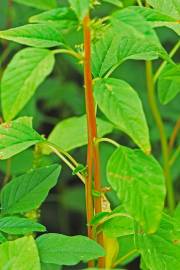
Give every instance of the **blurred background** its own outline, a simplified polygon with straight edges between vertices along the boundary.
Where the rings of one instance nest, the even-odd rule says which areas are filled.
[[[49,78],[39,87],[35,95],[23,110],[19,116],[33,116],[34,128],[47,137],[57,123],[69,117],[83,115],[85,111],[82,67],[71,57],[59,55],[56,58],[56,66]],[[62,164],[63,168],[58,184],[51,192],[40,210],[41,221],[47,228],[49,232],[57,232],[69,235],[86,234],[85,200],[84,187],[68,168]],[[153,152],[154,156],[161,162],[162,158],[158,131],[155,124],[148,104],[147,95],[145,73],[145,65],[143,61],[127,61],[118,68],[112,76],[126,80],[138,93],[142,100],[146,116],[148,121]],[[11,176],[18,175],[35,166],[38,157],[38,167],[47,164],[58,161],[54,155],[36,157],[33,147],[14,157],[8,162],[4,162],[0,161],[0,181],[1,187],[8,165],[10,168]],[[40,13],[40,10],[11,2],[7,0],[0,0],[0,30],[22,25],[26,24],[30,16]],[[173,128],[179,116],[180,99],[176,98],[167,105],[163,106],[159,104],[160,109],[165,125],[168,136],[172,133]],[[0,39],[0,77],[3,71],[15,53],[24,47],[12,42],[5,42]],[[172,31],[166,28],[162,27],[156,30],[165,50],[170,51],[178,39],[177,35]],[[105,170],[107,161],[114,149],[110,144],[101,144],[100,148],[101,152],[101,158],[102,182],[107,186]],[[178,172],[180,164],[180,156],[173,165],[172,172],[174,181],[175,191],[177,202],[180,198],[180,184]],[[135,147],[130,139],[122,133],[114,131],[109,137],[114,139],[125,146]],[[108,14],[116,8],[109,4],[105,4],[97,8],[93,15],[101,17]],[[79,162],[84,164],[86,159],[86,146],[75,150],[71,153]],[[82,41],[82,31],[72,32],[68,37],[71,44],[75,44],[78,38],[80,45]],[[118,206],[118,201],[114,192],[107,193],[112,206]],[[139,269],[139,264],[138,257],[129,264],[127,269],[131,269],[135,270]],[[134,0],[124,0],[124,6],[136,4]],[[159,61],[154,61],[154,71],[161,62]],[[78,266],[71,268],[65,267],[62,269],[79,269],[82,267]],[[66,5],[68,1],[59,1],[59,5]],[[178,61],[178,53],[174,59]]]

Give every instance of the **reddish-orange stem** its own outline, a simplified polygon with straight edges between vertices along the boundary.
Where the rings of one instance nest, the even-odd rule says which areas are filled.
[[[89,15],[85,16],[83,21],[84,39],[84,70],[85,90],[85,94],[86,108],[87,118],[88,136],[88,140],[87,159],[88,175],[86,181],[86,199],[87,215],[87,219],[88,225],[91,220],[93,216],[93,210],[92,187],[92,181],[94,175],[94,184],[95,190],[99,192],[101,191],[100,174],[100,158],[99,149],[98,145],[93,142],[97,136],[96,117],[94,100],[93,93],[92,75],[91,70],[91,38],[90,23],[90,19]],[[101,197],[97,197],[94,202],[95,209],[95,213],[98,213],[102,211],[101,201]],[[97,241],[103,246],[103,237],[101,234]],[[91,239],[93,237],[91,228],[89,226],[88,235]],[[104,267],[103,262],[101,258],[99,261],[99,267]]]

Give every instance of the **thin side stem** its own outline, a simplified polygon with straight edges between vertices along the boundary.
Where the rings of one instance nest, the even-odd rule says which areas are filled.
[[[174,146],[178,133],[180,129],[180,119],[178,119],[176,123],[171,136],[169,142],[169,152],[170,154]]]
[[[60,53],[61,54],[68,54],[80,60],[82,60],[82,58],[81,54],[78,53],[71,49],[57,49],[52,51],[54,52],[52,53],[56,54]]]
[[[143,7],[143,5],[141,1],[142,0],[137,0],[138,5],[141,7]]]
[[[163,122],[159,111],[158,108],[155,95],[155,88],[153,79],[152,62],[147,60],[146,65],[146,75],[147,81],[148,99],[151,110],[158,129],[159,131],[161,145],[163,160],[164,176],[165,176],[167,191],[167,198],[168,206],[170,213],[172,213],[175,207],[175,202],[173,186],[170,169],[169,160],[169,155],[167,138]]]
[[[86,201],[87,215],[87,219],[88,225],[93,217],[93,207],[92,190],[93,170],[94,168],[94,187],[97,192],[101,192],[100,173],[100,156],[99,149],[98,145],[94,144],[94,140],[96,139],[97,135],[96,117],[95,108],[95,104],[93,94],[93,88],[91,68],[91,38],[90,23],[90,19],[89,15],[85,15],[83,22],[84,40],[84,72],[85,92],[86,112],[87,116],[88,138],[87,161],[87,165],[88,175],[86,181]],[[95,198],[94,204],[95,208],[95,213],[102,212],[101,197],[97,197],[99,198]],[[92,228],[89,226],[88,231],[88,237],[93,238]],[[103,238],[102,233],[99,237],[98,242],[103,246]],[[99,268],[104,267],[104,262],[100,258],[99,263]]]
[[[156,82],[159,77],[161,73],[165,67],[167,63],[167,61],[164,61],[160,66],[156,72],[154,76],[154,83],[156,83]],[[169,55],[171,59],[175,54],[179,48],[180,46],[180,41],[178,41],[170,52]]]
[[[120,144],[113,140],[109,138],[98,138],[95,140],[95,144],[96,143],[106,142],[113,145],[118,148],[120,145]]]

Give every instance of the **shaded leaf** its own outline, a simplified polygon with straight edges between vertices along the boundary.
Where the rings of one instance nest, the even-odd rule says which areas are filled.
[[[64,120],[57,124],[50,134],[48,138],[49,142],[53,143],[61,148],[66,151],[69,151],[87,144],[88,139],[87,136],[87,122],[86,117],[84,114],[83,116],[77,117],[72,117]],[[106,121],[102,120],[98,117],[97,121],[98,137],[102,137],[106,134],[111,133],[113,129],[113,125]],[[50,153],[49,149],[44,149],[45,153]]]
[[[46,234],[37,238],[36,242],[39,250],[40,258],[41,262],[62,265],[75,265],[81,261],[86,262],[95,259],[99,257],[104,256],[104,252],[103,248],[94,241],[84,236],[74,236],[72,237],[59,234],[52,233],[50,234]]]
[[[61,35],[52,24],[48,23],[50,24],[30,24],[2,31],[0,31],[0,38],[1,38],[19,43],[25,45],[42,48],[48,48],[62,45],[63,43],[63,39]]]
[[[57,4],[56,0],[27,0],[29,1],[25,0],[12,0],[15,2],[29,6],[44,10],[49,9],[55,8]]]
[[[28,236],[30,237],[24,237],[13,241],[9,241],[4,243],[0,245],[0,269],[23,270],[39,270],[41,269],[39,259],[38,252],[35,241],[34,240],[32,236]]]
[[[77,18],[73,11],[66,7],[60,7],[62,8],[53,9],[49,11],[44,12],[33,16],[29,19],[30,23],[44,23],[49,22],[55,24],[56,27],[58,27],[58,29],[66,29],[66,30],[70,29],[74,26],[77,26],[78,24]]]
[[[149,132],[142,106],[141,102],[137,94],[134,90],[129,84],[124,81],[117,79],[111,78],[106,79],[99,79],[95,81],[94,89],[95,97],[97,103],[99,107],[109,120],[115,124],[117,128],[129,135],[133,140],[141,149],[147,153],[150,152]]]
[[[159,98],[162,104],[166,104],[172,100],[180,91],[180,65],[170,65],[170,64],[166,66],[161,73],[158,82],[158,92]]]
[[[16,120],[6,123],[1,124],[0,127],[0,159],[7,159],[23,151],[31,146],[44,141],[43,137],[40,136],[27,122],[32,119],[28,117],[21,117]]]
[[[43,201],[44,201],[47,196],[49,191],[57,182],[58,177],[61,169],[59,165],[55,164],[53,165],[44,167],[33,170],[23,175],[16,177],[3,188],[1,194],[1,206],[3,214],[11,214],[24,212],[32,210],[38,208]]]
[[[25,234],[32,232],[42,232],[46,231],[46,228],[42,225],[36,222],[29,219],[19,217],[15,216],[6,216],[8,217],[4,217],[0,218],[0,231],[1,231],[5,233],[18,235]]]
[[[11,61],[4,73],[2,79],[1,86],[1,90],[2,108],[4,117],[6,121],[13,119],[22,109],[30,99],[33,95],[38,87],[51,72],[53,68],[55,60],[52,52],[48,50],[43,49],[31,48],[26,48],[17,53]]]
[[[158,228],[162,213],[164,205],[165,195],[165,187],[163,171],[157,161],[151,156],[145,155],[142,151],[138,150],[133,150],[129,148],[121,146],[114,152],[109,161],[107,167],[107,171],[108,181],[116,192],[118,196],[123,204],[126,210],[142,227],[146,232],[151,233],[155,232]]]

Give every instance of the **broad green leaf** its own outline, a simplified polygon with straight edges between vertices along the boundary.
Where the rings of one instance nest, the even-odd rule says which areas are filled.
[[[168,23],[165,25],[175,31],[179,36],[180,34],[180,26],[179,22],[180,14],[180,1],[178,0],[170,0],[172,1],[166,0],[148,0],[147,3],[151,5],[154,8],[160,11],[169,16],[171,16],[176,19],[176,23]],[[161,25],[162,24],[158,25],[161,26]]]
[[[172,231],[173,233],[173,221],[171,217],[166,215],[163,215],[163,217],[161,221],[160,226],[157,232],[149,235],[141,232],[137,234],[136,239],[136,244],[142,256],[142,258],[144,262],[148,267],[148,269],[155,270],[165,270],[180,269],[180,259],[179,261],[180,253],[180,245],[175,240],[174,242]]]
[[[6,121],[13,119],[23,108],[33,95],[38,87],[51,72],[53,68],[55,60],[54,55],[51,51],[45,49],[31,48],[26,48],[17,53],[11,61],[6,69],[2,78],[1,87],[1,98],[3,114]]]
[[[88,13],[90,2],[90,0],[68,0],[72,9],[73,9],[79,19],[82,20],[87,13]]]
[[[43,201],[44,201],[47,196],[49,191],[57,182],[60,171],[60,166],[56,164],[44,167],[33,170],[23,175],[16,177],[3,188],[1,194],[1,206],[3,214],[11,214],[25,212],[38,208]]]
[[[134,28],[130,27],[124,22],[118,21],[114,27],[110,26],[104,33],[101,39],[94,43],[92,47],[92,68],[94,77],[103,77],[104,75],[109,76],[112,72],[117,67],[126,60],[130,59],[139,60],[151,60],[159,58],[157,57],[162,57],[167,59],[167,55],[163,49],[159,45],[156,41],[151,41],[147,38],[141,33]]]
[[[87,138],[87,120],[85,115],[84,115],[80,117],[74,117],[66,119],[57,124],[53,130],[50,134],[48,138],[48,141],[55,144],[60,147],[64,150],[69,151],[87,144],[88,139]],[[112,132],[113,128],[112,124],[111,124],[99,118],[97,119],[98,137],[100,137],[104,136],[104,135]],[[50,152],[48,149],[44,151],[48,153]]]
[[[13,234],[18,235],[25,234],[33,232],[42,232],[46,231],[46,228],[42,225],[36,222],[29,219],[24,218],[15,216],[6,216],[8,217],[4,217],[0,218],[0,231],[1,231],[8,234]]]
[[[121,130],[131,137],[136,144],[146,153],[150,152],[149,132],[142,106],[141,102],[137,94],[134,90],[129,84],[124,81],[117,79],[111,78],[106,79],[97,79],[94,86],[95,96],[96,101],[99,107],[109,120],[115,124],[117,128]]]
[[[36,144],[37,143],[44,142],[44,140],[28,123],[29,119],[32,119],[27,117],[23,117],[10,122],[4,123],[0,125],[0,158],[1,160],[10,158],[11,157],[23,151],[31,146]]]
[[[127,212],[142,226],[143,230],[149,233],[155,232],[159,225],[164,205],[165,195],[165,186],[163,172],[159,164],[152,156],[146,155],[140,150],[133,150],[129,148],[121,146],[114,152],[109,161],[107,167],[107,173],[108,181],[116,192],[118,196],[123,204]]]
[[[57,4],[56,0],[27,0],[29,1],[25,0],[12,0],[15,2],[29,6],[44,10],[55,8],[57,5]]]
[[[48,48],[62,45],[63,43],[63,39],[61,35],[53,25],[49,23],[43,24],[29,24],[22,26],[2,31],[0,31],[0,38],[16,42],[25,45],[35,47],[44,48]]]
[[[158,92],[159,98],[162,104],[166,104],[172,100],[179,92],[180,94],[180,65],[172,65],[170,64],[166,66],[161,73],[158,82]]]
[[[61,265],[75,265],[81,261],[85,262],[104,256],[104,252],[103,248],[94,241],[84,236],[75,236],[71,237],[60,234],[50,233],[52,234],[46,234],[39,237],[36,240],[39,252],[41,262],[45,263],[49,263]]]
[[[33,237],[29,236],[30,237],[25,237],[17,239],[18,240],[10,241],[6,242],[0,245],[0,269],[5,270],[41,270],[39,259],[38,252],[35,241],[34,241]]]
[[[77,26],[78,24],[77,18],[74,12],[69,9],[70,8],[65,7],[61,7],[61,8],[54,9],[32,16],[29,21],[31,22],[29,23],[44,23],[49,22],[54,24],[59,29],[64,29],[68,30],[72,28],[73,26]]]

